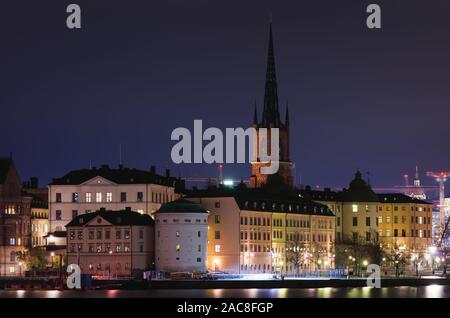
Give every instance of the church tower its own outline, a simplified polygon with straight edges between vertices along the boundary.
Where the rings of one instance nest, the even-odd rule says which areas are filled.
[[[255,143],[256,147],[254,147],[256,161],[251,163],[252,174],[250,178],[250,187],[255,188],[260,187],[267,183],[268,179],[272,178],[275,175],[266,175],[260,173],[260,167],[269,165],[269,163],[260,161],[258,152],[259,128],[268,128],[268,143],[267,148],[270,155],[270,128],[279,128],[279,169],[276,175],[280,179],[289,187],[293,187],[292,168],[292,162],[290,161],[289,140],[289,115],[288,106],[286,103],[286,111],[284,124],[280,118],[280,114],[278,98],[274,50],[272,28],[272,23],[270,23],[269,34],[269,39],[266,74],[265,87],[264,103],[261,121],[258,121],[257,114],[257,107],[255,102],[253,125],[257,132]]]

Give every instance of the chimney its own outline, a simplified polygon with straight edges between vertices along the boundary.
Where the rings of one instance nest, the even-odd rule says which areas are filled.
[[[37,189],[39,185],[39,179],[36,177],[31,177],[30,180],[30,187],[34,189]]]

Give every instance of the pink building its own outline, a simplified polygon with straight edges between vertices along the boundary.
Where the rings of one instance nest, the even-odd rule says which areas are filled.
[[[67,225],[67,254],[68,264],[79,264],[82,274],[90,274],[98,276],[115,277],[127,277],[140,276],[142,271],[153,269],[154,265],[154,220],[148,215],[133,212],[129,209],[118,211],[107,211],[102,209],[96,212],[78,216]]]

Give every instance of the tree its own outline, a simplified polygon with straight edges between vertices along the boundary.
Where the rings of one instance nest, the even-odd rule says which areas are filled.
[[[408,264],[408,258],[406,254],[401,250],[399,248],[397,244],[394,244],[391,250],[387,255],[387,259],[395,268],[395,276],[398,277],[400,276],[400,269],[404,269],[404,265]]]
[[[294,265],[295,270],[295,274],[298,275],[299,274],[299,270],[301,265],[305,264],[307,258],[307,254],[306,243],[302,242],[299,240],[295,239],[287,242],[286,253],[286,258],[287,262]]]

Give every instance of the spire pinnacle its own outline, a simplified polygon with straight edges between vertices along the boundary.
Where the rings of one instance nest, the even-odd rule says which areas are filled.
[[[280,123],[278,102],[277,85],[275,65],[274,49],[273,40],[272,24],[270,21],[269,32],[269,39],[267,61],[264,102],[264,108],[263,112],[262,125],[266,127],[270,125],[274,127],[279,127]]]

